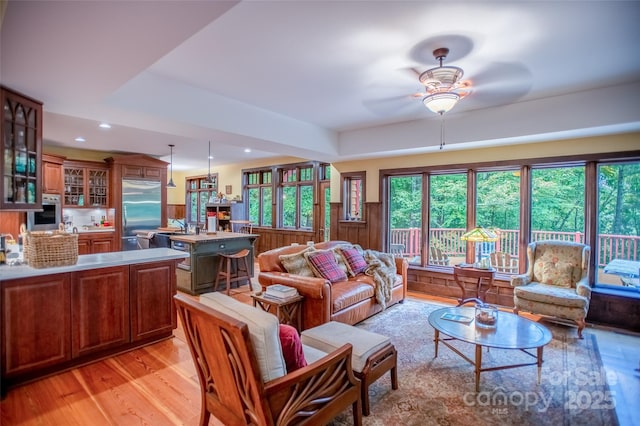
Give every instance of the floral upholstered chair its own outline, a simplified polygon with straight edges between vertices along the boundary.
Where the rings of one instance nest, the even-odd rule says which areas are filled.
[[[537,241],[529,244],[527,249],[528,267],[526,274],[512,276],[511,285],[514,289],[514,313],[521,311],[527,311],[536,314],[551,316],[575,321],[578,326],[578,336],[582,339],[582,332],[586,324],[585,320],[588,311],[591,294],[591,289],[588,282],[590,247],[579,243],[560,241]]]

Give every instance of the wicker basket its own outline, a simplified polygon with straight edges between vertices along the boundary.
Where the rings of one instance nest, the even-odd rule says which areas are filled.
[[[77,263],[78,255],[78,234],[72,234],[62,231],[36,231],[32,232],[26,231],[23,234],[23,247],[24,259],[32,268],[41,268],[73,265]]]

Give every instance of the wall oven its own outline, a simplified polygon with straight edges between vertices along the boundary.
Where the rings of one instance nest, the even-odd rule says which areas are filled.
[[[40,211],[29,211],[27,214],[27,228],[33,231],[56,230],[62,221],[62,208],[60,195],[54,194],[42,194],[42,206],[44,208]]]

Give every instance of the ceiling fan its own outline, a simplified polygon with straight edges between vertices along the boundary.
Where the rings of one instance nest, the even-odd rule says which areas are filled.
[[[449,53],[449,49],[445,47],[434,49],[433,55],[439,63],[438,67],[429,69],[419,74],[419,81],[425,88],[425,92],[419,92],[412,95],[415,97],[421,97],[424,105],[433,112],[442,115],[452,109],[457,103],[461,99],[467,96],[471,91],[471,81],[462,79],[464,72],[461,68],[453,66],[444,66],[443,61]]]
[[[217,177],[213,176],[211,173],[211,158],[212,160],[211,151],[211,143],[209,140],[208,149],[208,174],[206,179],[203,183],[202,181],[202,186],[206,188],[212,187],[217,189]]]

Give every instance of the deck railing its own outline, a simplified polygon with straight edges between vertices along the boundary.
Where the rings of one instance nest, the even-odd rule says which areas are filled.
[[[600,252],[598,258],[598,266],[603,267],[615,258],[637,261],[640,257],[640,237],[609,234],[600,234],[598,244]],[[438,248],[450,257],[464,256],[466,252],[466,243],[459,238],[467,231],[461,228],[431,228],[430,233],[430,243]],[[404,256],[409,257],[420,256],[421,228],[397,228],[391,230],[390,243],[400,245]],[[486,254],[492,251],[503,251],[518,257],[519,230],[499,230],[499,240],[494,243],[486,243],[481,251]],[[578,232],[541,231],[532,231],[532,241],[555,240],[578,242],[583,243],[585,234]]]

